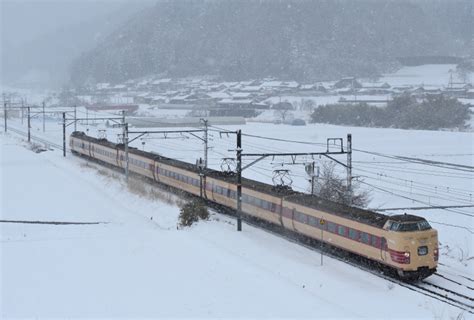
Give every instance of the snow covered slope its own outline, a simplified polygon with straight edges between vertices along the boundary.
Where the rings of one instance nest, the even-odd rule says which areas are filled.
[[[128,192],[120,177],[78,158],[70,157],[63,159],[59,151],[49,151],[38,154],[32,152],[18,138],[2,134],[1,139],[1,220],[27,220],[91,222],[105,222],[97,225],[47,225],[0,223],[0,275],[0,318],[29,317],[86,317],[90,318],[119,317],[133,318],[150,317],[262,317],[352,318],[359,317],[384,318],[443,318],[456,317],[460,311],[435,300],[398,286],[330,258],[325,258],[323,267],[319,266],[320,254],[246,225],[242,233],[235,232],[234,220],[214,213],[211,220],[183,230],[176,230],[178,206],[144,198]]]

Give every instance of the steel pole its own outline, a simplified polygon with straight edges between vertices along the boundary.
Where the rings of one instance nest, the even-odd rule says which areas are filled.
[[[66,114],[65,112],[61,113],[63,114],[63,157],[66,157]]]
[[[7,104],[8,103],[4,102],[4,131],[7,132],[7,107],[6,109]]]
[[[27,116],[28,132],[28,142],[32,141],[31,140],[31,136],[30,132],[31,128],[30,121],[30,106],[28,106],[27,109]]]
[[[129,176],[129,160],[128,135],[128,124],[125,124],[125,134],[124,139],[125,147],[126,161],[125,172],[126,178],[126,182],[128,182]]]
[[[45,104],[44,100],[42,104],[43,120],[43,134],[45,131]]]
[[[348,204],[351,205],[352,203],[352,136],[351,134],[347,134],[347,184],[348,200]]]
[[[77,131],[77,105],[74,105],[74,131]]]
[[[237,133],[237,188],[237,231],[241,231],[242,229],[242,220],[241,218],[242,214],[241,209],[242,203],[242,167],[241,156],[242,152],[241,143],[241,130],[238,130]]]

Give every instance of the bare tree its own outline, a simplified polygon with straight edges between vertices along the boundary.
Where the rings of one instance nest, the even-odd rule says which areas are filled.
[[[275,110],[276,115],[277,115],[280,117],[281,121],[285,121],[286,118],[291,110],[293,110],[293,106],[290,102],[284,101],[286,102],[281,102],[277,103],[272,106],[272,109]]]
[[[370,191],[361,190],[360,185],[357,181],[353,182],[350,191],[346,184],[346,179],[338,176],[335,171],[335,164],[332,162],[324,162],[321,171],[321,175],[318,180],[317,193],[319,197],[332,201],[362,208],[366,207],[370,202]]]

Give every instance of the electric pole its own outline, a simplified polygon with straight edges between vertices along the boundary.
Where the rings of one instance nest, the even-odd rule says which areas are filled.
[[[21,115],[21,125],[23,125],[24,119],[24,99],[22,98],[21,102],[22,100]]]
[[[74,105],[74,131],[77,131],[77,105]]]
[[[31,118],[30,113],[30,106],[28,106],[27,109],[27,117],[28,133],[28,142],[32,141],[31,140],[31,136],[30,132],[31,128],[30,121]]]
[[[5,100],[4,102],[4,116],[3,114],[4,118],[4,131],[7,132],[7,107],[6,109],[7,104]]]
[[[129,163],[128,144],[128,125],[129,124],[125,123],[125,110],[122,110],[122,116],[123,136],[123,141],[125,149],[125,155],[126,159],[125,170],[126,182],[128,182],[129,174]]]
[[[43,134],[45,131],[45,103],[43,100],[42,104],[43,120]],[[65,118],[64,116],[63,118]]]
[[[241,213],[242,199],[242,164],[241,160],[242,156],[241,139],[241,130],[238,130],[237,133],[237,151],[236,149],[237,155],[237,231],[241,231],[242,229]]]
[[[348,205],[351,206],[352,200],[352,136],[351,134],[347,134],[347,186],[348,198],[349,202]]]
[[[204,131],[203,135],[204,135],[203,139],[204,143],[204,168],[208,169],[207,168],[208,164],[208,120],[206,119],[201,119],[201,120],[204,124]]]
[[[66,157],[66,113],[64,112],[62,113],[63,117],[63,157]],[[44,113],[43,114],[44,116]]]
[[[128,142],[128,124],[127,122],[124,126],[124,138],[125,148],[126,160],[125,173],[126,177],[126,181],[128,184],[129,172],[129,161]]]

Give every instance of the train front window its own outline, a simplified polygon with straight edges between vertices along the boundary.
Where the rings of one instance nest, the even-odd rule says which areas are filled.
[[[427,222],[429,221],[420,221],[419,223],[418,221],[419,230],[427,230],[431,229],[431,227],[429,223]]]
[[[410,222],[403,222],[405,223],[394,222],[389,225],[389,229],[393,231],[404,232],[422,231],[431,229],[431,227],[429,223],[425,220],[426,221]]]

